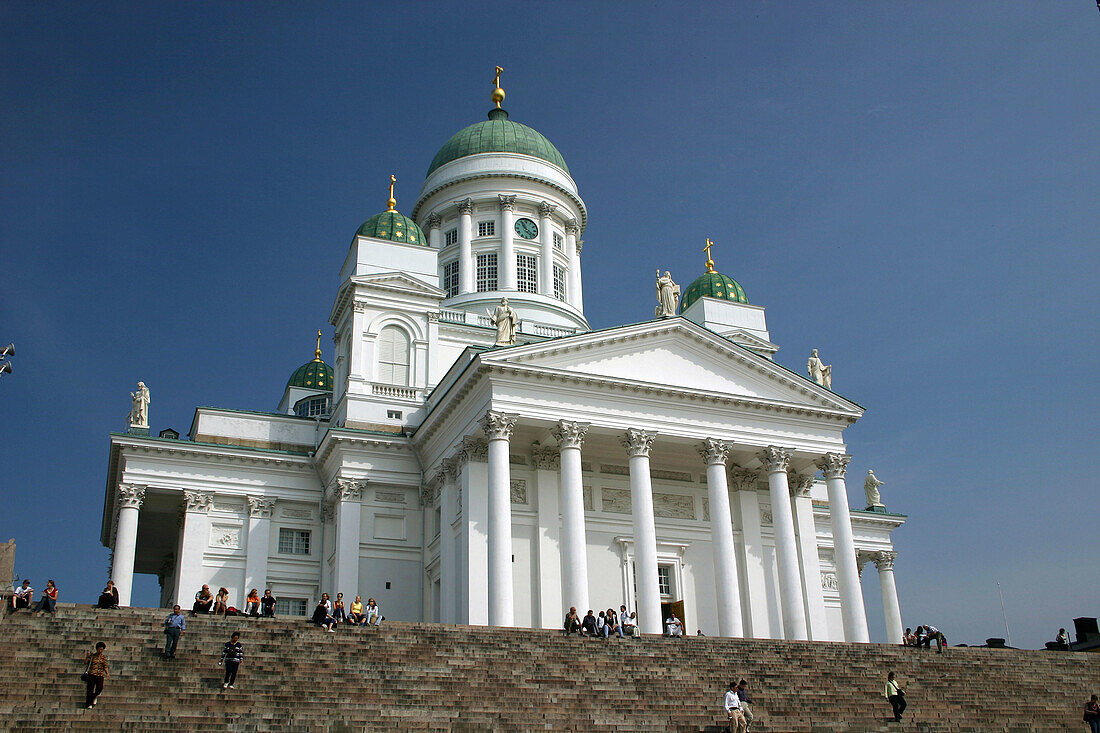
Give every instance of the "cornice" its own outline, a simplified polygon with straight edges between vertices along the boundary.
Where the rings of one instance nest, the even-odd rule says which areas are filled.
[[[421,193],[409,216],[415,221],[424,203],[437,193],[465,182],[470,181],[497,178],[531,181],[548,187],[562,194],[574,204],[582,216],[578,227],[582,232],[587,224],[587,211],[585,205],[578,195],[567,189],[544,178],[534,175],[515,172],[504,173],[498,172],[484,172],[468,174],[450,179],[443,183]],[[538,159],[542,163],[553,165],[545,161]]]
[[[150,455],[201,456],[206,460],[239,465],[261,465],[280,468],[295,468],[305,471],[311,467],[308,454],[297,454],[281,453],[260,448],[252,448],[219,444],[184,441],[145,443],[139,439],[123,439],[113,438],[113,442],[126,452]]]
[[[405,435],[396,433],[389,436],[380,435],[369,435],[346,432],[342,429],[336,428],[327,431],[314,457],[315,462],[320,465],[328,458],[338,445],[362,448],[375,448],[392,451],[413,450],[409,440]]]

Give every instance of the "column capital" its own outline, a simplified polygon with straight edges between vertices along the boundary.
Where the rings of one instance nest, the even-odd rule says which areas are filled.
[[[336,517],[336,502],[332,500],[322,502],[321,513],[323,524],[328,524],[334,522]]]
[[[469,198],[455,202],[455,205],[461,215],[472,215],[473,203],[472,199],[468,197]]]
[[[576,254],[580,255],[582,252],[584,240],[577,239],[575,244]]]
[[[857,571],[860,578],[867,563],[872,560],[873,554],[861,551],[857,549],[856,552],[856,559]]]
[[[432,212],[428,217],[426,221],[427,227],[429,230],[436,229],[440,229],[442,219],[438,213]]]
[[[590,424],[586,423],[563,421],[559,421],[556,427],[552,428],[551,432],[558,444],[559,449],[573,448],[580,449],[582,446]]]
[[[488,449],[487,442],[481,438],[470,436],[466,436],[459,445],[456,450],[456,467],[460,468],[468,462],[486,462],[488,459]]]
[[[651,447],[656,435],[655,433],[650,433],[637,429],[632,428],[627,430],[620,440],[621,444],[626,448],[629,457],[649,456]]]
[[[117,489],[117,500],[118,508],[131,508],[140,509],[145,497],[147,486],[143,485],[129,484],[120,484]]]
[[[886,571],[892,571],[894,563],[897,557],[898,553],[894,551],[880,551],[873,554],[870,559],[875,563],[876,567],[879,572]]]
[[[334,494],[334,498],[339,501],[361,501],[365,490],[369,482],[364,479],[337,479]]]
[[[499,206],[502,211],[513,211],[516,199],[516,195],[497,194],[498,202]]]
[[[782,472],[785,473],[789,466],[792,457],[790,450],[775,446],[769,446],[757,454],[766,471],[770,474]]]
[[[576,219],[570,218],[565,224],[565,228],[566,234],[571,235],[575,235],[579,233],[579,224]]]
[[[815,480],[813,474],[803,474],[788,470],[788,482],[790,493],[792,497],[805,497],[809,496]]]
[[[270,519],[273,515],[275,505],[277,500],[274,498],[268,498],[257,496],[246,496],[250,516],[262,519]]]
[[[538,210],[541,218],[549,218],[556,209],[554,205],[545,201],[539,202]]]
[[[183,494],[185,511],[190,513],[193,512],[207,513],[211,510],[213,503],[213,493],[202,491],[184,491]]]
[[[734,464],[729,471],[731,485],[734,489],[742,491],[750,491],[755,490],[759,477],[757,472],[743,468]]]
[[[532,448],[532,463],[537,470],[560,470],[560,451],[551,447],[540,447]]]
[[[515,424],[518,419],[518,415],[514,415],[491,410],[479,419],[478,423],[490,441],[495,440],[509,440],[513,432]]]
[[[420,506],[426,508],[434,506],[440,495],[442,482],[442,474],[438,474],[431,480],[427,481],[422,485],[419,497],[420,502]]]
[[[728,455],[730,447],[728,443],[715,439],[709,438],[697,445],[697,450],[704,461],[706,465],[725,465]]]
[[[460,464],[457,457],[444,458],[441,462],[441,472],[445,482],[450,483],[456,482],[460,468]]]
[[[846,454],[832,453],[828,453],[814,463],[823,473],[826,479],[831,479],[844,478],[851,456]]]

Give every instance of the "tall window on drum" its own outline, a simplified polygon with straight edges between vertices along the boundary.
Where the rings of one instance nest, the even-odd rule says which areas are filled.
[[[537,293],[537,258],[533,255],[517,254],[517,287],[520,292],[533,293]]]
[[[448,298],[457,296],[459,291],[459,260],[444,264],[443,290],[444,289]]]
[[[408,335],[402,330],[394,326],[385,326],[378,337],[378,366],[377,373],[379,383],[399,385],[409,385],[410,344]]]
[[[497,265],[497,254],[494,252],[477,254],[476,288],[478,292],[495,291],[497,287],[498,270]]]
[[[555,298],[562,301],[566,301],[566,291],[565,268],[559,265],[554,265],[553,270],[553,290]]]

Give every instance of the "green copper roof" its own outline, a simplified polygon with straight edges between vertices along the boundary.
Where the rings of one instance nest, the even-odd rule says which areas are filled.
[[[301,366],[293,373],[288,381],[287,386],[309,389],[315,389],[319,391],[333,391],[333,372],[331,367],[320,359],[316,359]]]
[[[428,242],[419,226],[411,219],[395,211],[386,211],[373,216],[361,225],[355,235],[378,238],[392,241],[427,246]]]
[[[710,297],[744,303],[749,302],[744,290],[739,283],[727,276],[717,272],[706,272],[690,284],[685,290],[680,303],[680,310],[681,314],[702,296]]]
[[[489,112],[489,119],[469,126],[461,130],[445,143],[433,159],[426,175],[429,175],[444,164],[471,155],[490,152],[506,152],[524,154],[545,160],[569,172],[562,155],[548,139],[532,128],[508,119],[508,113],[502,109],[494,109]]]

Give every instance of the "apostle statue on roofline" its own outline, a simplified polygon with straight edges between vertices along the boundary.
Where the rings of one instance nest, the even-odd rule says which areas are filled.
[[[128,416],[129,426],[132,428],[148,428],[148,407],[150,403],[150,393],[144,382],[138,381],[137,392],[131,392],[132,404],[132,408]]]
[[[515,336],[518,324],[518,316],[515,310],[508,305],[507,297],[501,299],[500,305],[496,309],[494,313],[490,313],[486,310],[489,315],[491,324],[496,327],[497,333],[495,345],[504,346],[514,345],[516,341]]]
[[[867,503],[867,509],[880,508],[885,508],[881,501],[881,496],[878,488],[886,483],[878,479],[870,468],[865,479],[864,487]]]
[[[807,367],[809,378],[817,384],[831,390],[831,379],[832,365],[825,365],[819,357],[817,349],[813,349],[807,363]]]
[[[655,309],[655,317],[664,318],[676,316],[677,308],[681,293],[680,286],[673,281],[668,270],[662,275],[658,268],[656,274],[656,296],[658,303]]]

